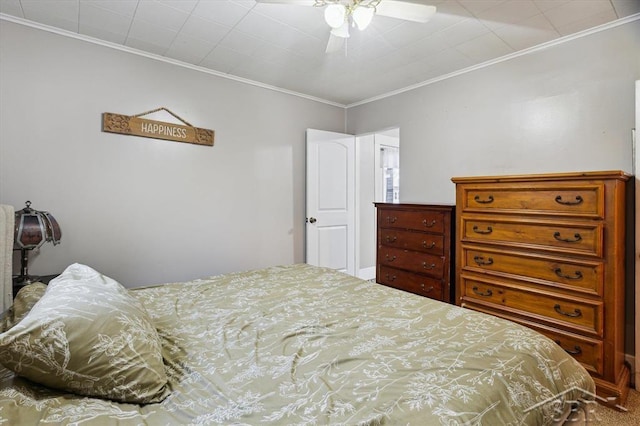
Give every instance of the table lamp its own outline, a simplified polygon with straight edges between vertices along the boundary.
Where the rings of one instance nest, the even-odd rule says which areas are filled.
[[[30,201],[26,201],[26,208],[15,212],[14,250],[21,250],[21,267],[20,274],[17,278],[17,282],[21,284],[28,284],[37,280],[38,277],[28,275],[28,251],[38,248],[46,242],[52,242],[55,246],[60,242],[61,234],[60,228],[56,220],[49,212],[32,209]]]

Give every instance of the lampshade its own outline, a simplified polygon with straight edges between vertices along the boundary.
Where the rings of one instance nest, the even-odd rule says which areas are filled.
[[[25,209],[20,210],[15,213],[15,247],[22,249],[34,249],[39,247],[46,242],[52,242],[55,246],[59,243],[61,236],[61,230],[56,220],[49,212],[43,211],[38,211],[30,208],[31,202],[27,200]]]
[[[22,267],[18,282],[31,282],[34,277],[29,277],[27,268],[28,258],[27,251],[38,248],[46,242],[52,242],[55,246],[60,242],[61,232],[59,225],[53,216],[48,212],[35,210],[30,207],[31,202],[27,201],[24,209],[15,212],[14,248],[22,251]]]
[[[366,7],[358,6],[352,13],[352,17],[359,30],[364,30],[371,22],[373,18],[375,12],[375,8],[371,7]]]
[[[324,13],[325,20],[328,25],[334,29],[339,28],[345,23],[347,14],[347,10],[345,6],[339,3],[331,4],[326,7]]]

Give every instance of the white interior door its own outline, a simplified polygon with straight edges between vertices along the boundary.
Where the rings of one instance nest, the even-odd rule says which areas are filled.
[[[355,275],[355,217],[356,213],[355,190],[355,136],[345,134],[312,129],[308,129],[306,136],[307,159],[306,194],[306,262],[312,265],[327,267]]]

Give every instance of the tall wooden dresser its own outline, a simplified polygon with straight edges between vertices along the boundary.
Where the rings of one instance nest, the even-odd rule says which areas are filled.
[[[610,405],[624,404],[628,393],[630,373],[624,361],[625,219],[625,185],[630,177],[621,171],[509,176],[455,177],[457,210],[456,275],[457,304],[469,308],[509,319],[535,329],[548,336],[576,358],[590,372],[596,383],[598,396],[608,400]]]
[[[376,203],[377,211],[377,258],[376,281],[382,284],[446,302],[453,302],[452,289],[454,241],[453,234],[454,206],[448,205],[404,204]]]

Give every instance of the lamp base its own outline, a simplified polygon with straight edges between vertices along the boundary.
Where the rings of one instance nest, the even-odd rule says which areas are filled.
[[[24,286],[25,285],[30,284],[37,281],[41,277],[29,275],[28,270],[28,252],[31,250],[22,248],[21,251],[21,267],[20,274],[16,277],[14,277],[14,281],[19,284]]]

